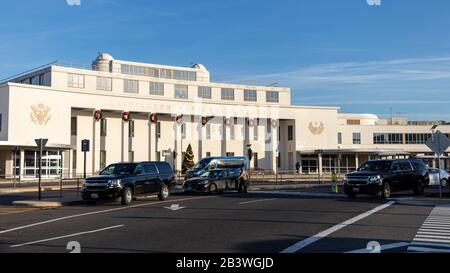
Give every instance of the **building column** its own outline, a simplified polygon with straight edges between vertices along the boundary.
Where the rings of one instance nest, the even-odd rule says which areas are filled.
[[[92,162],[91,175],[93,175],[96,171],[100,169],[100,162],[99,158],[100,152],[100,144],[101,146],[100,139],[100,121],[97,122],[94,118],[93,121],[93,125],[92,146]]]
[[[69,164],[68,169],[68,178],[73,178],[73,149],[69,149],[68,151],[69,161],[68,159],[69,163],[67,164]]]
[[[355,154],[355,168],[358,169],[359,167],[359,154]]]
[[[323,166],[322,153],[318,153],[318,171],[319,175],[322,175],[323,173]]]
[[[225,123],[225,117],[222,118],[221,127],[221,133],[222,131],[221,140],[221,154],[222,156],[226,156],[227,148],[227,136],[226,138],[227,132],[227,127]]]
[[[203,157],[203,141],[204,127],[202,124],[202,117],[200,116],[198,116],[197,130],[198,148],[198,161],[200,161]],[[205,125],[206,127],[206,124]]]
[[[181,125],[178,125],[177,122],[174,122],[174,128],[173,126],[175,136],[175,140],[174,151],[176,155],[175,162],[174,161],[175,164],[174,169],[177,171],[181,171],[182,158],[181,141]]]
[[[22,148],[20,151],[20,168],[19,181],[22,181],[23,179],[24,173],[25,157],[24,159],[25,155],[25,152]]]
[[[277,160],[278,154],[278,135],[279,125],[272,127],[271,133],[272,131],[271,141],[272,139],[272,170],[276,173],[278,168],[278,164]],[[270,126],[272,126],[271,123]],[[281,158],[280,159],[281,161]]]
[[[128,162],[129,160],[128,156],[129,148],[128,144],[129,144],[129,123],[122,120],[122,126],[121,145],[122,145],[121,150],[121,161],[124,162]]]

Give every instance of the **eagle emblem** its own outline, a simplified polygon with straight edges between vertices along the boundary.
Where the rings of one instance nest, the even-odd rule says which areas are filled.
[[[52,115],[49,115],[51,108],[41,103],[40,104],[31,106],[31,110],[30,117],[32,122],[39,125],[46,125],[50,119]]]
[[[323,122],[310,122],[308,127],[311,133],[315,135],[321,135],[323,132],[325,128]]]

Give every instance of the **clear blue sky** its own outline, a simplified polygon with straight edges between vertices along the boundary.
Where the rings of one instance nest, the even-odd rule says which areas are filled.
[[[16,0],[1,2],[0,33],[0,78],[55,60],[70,61],[89,64],[95,57],[98,51],[107,52],[119,59],[186,66],[192,63],[203,63],[210,71],[214,81],[263,84],[277,83],[292,88],[293,104],[340,106],[343,112],[374,113],[387,118],[392,112],[414,119],[426,120],[443,119],[450,120],[450,0],[381,0],[381,6],[369,6],[365,0],[273,0],[166,0],[162,1],[132,0],[81,0],[81,6],[68,6],[65,0]]]

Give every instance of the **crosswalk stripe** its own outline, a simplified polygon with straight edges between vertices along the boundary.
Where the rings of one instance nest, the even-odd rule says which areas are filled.
[[[450,252],[450,207],[446,206],[436,206],[431,212],[417,232],[416,235],[411,244],[408,248],[408,251],[417,252]]]

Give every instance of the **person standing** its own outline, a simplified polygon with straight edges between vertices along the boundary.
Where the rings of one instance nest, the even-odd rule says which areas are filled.
[[[244,168],[241,169],[241,174],[239,178],[239,183],[238,192],[243,193],[247,193],[246,172]]]
[[[295,164],[296,169],[296,173],[299,174],[300,168],[300,164],[297,160],[296,166]]]

